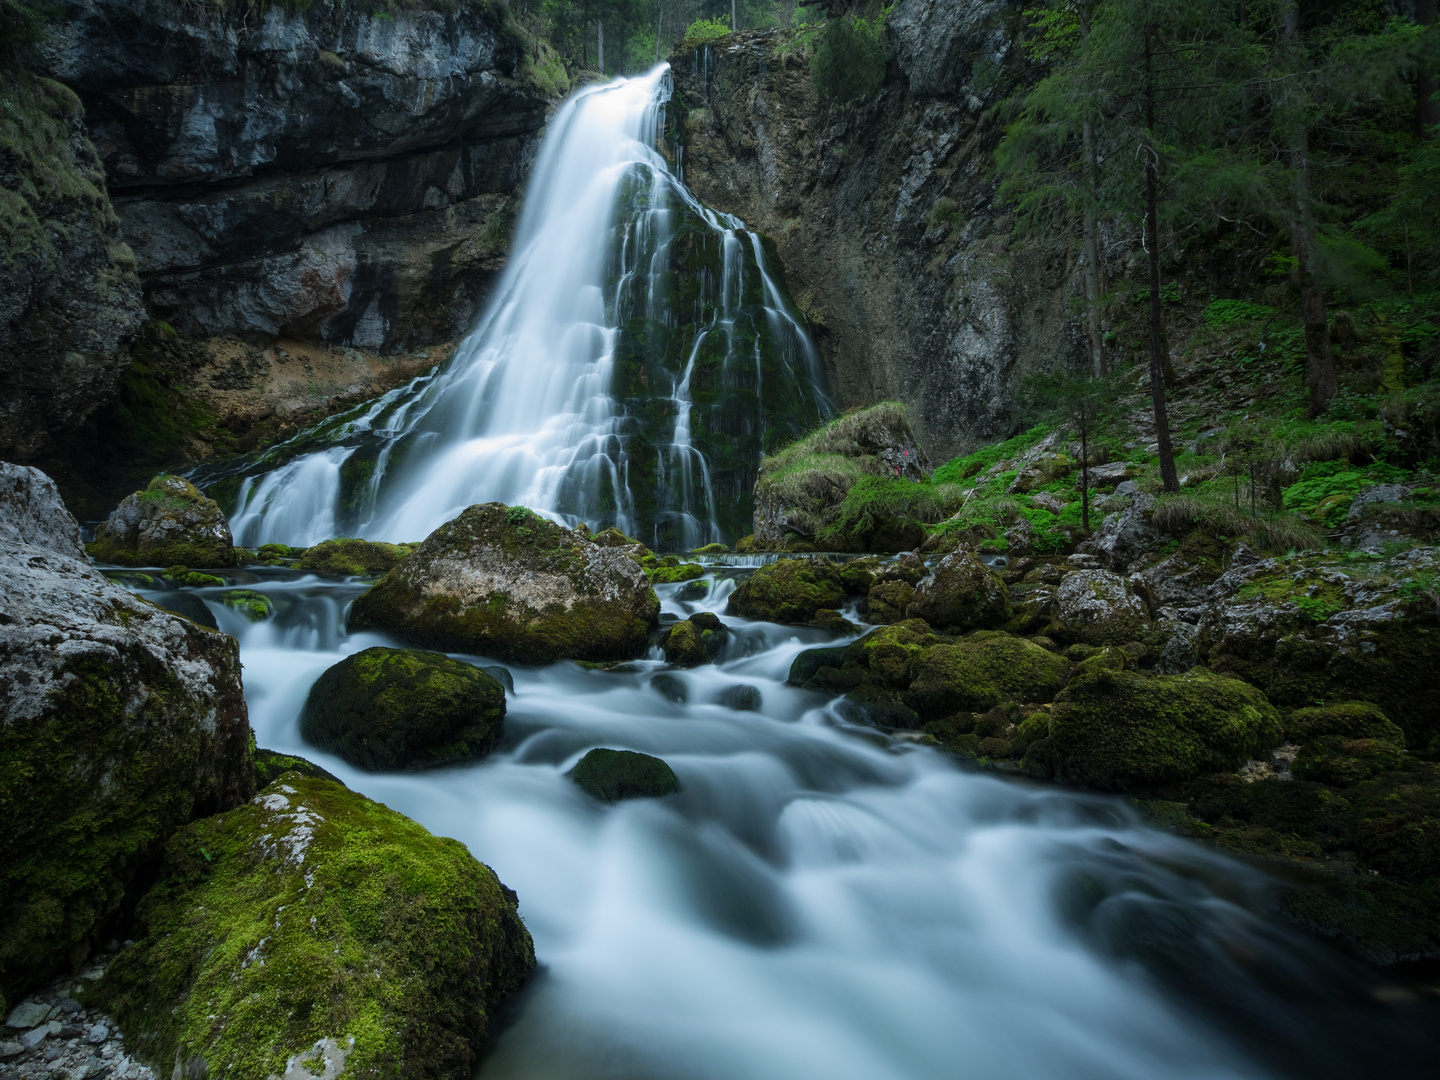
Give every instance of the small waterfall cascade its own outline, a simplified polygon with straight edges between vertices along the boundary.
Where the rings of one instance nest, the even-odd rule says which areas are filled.
[[[672,79],[663,64],[646,76],[584,89],[559,108],[541,148],[506,271],[480,323],[442,367],[270,450],[194,477],[224,504],[229,503],[236,543],[308,545],[339,534],[391,541],[418,540],[469,505],[490,500],[523,505],[571,525],[615,526],[657,548],[675,551],[748,533],[751,491],[761,455],[827,416],[820,363],[803,320],[785,294],[763,239],[740,220],[701,204],[672,171],[657,144]]]

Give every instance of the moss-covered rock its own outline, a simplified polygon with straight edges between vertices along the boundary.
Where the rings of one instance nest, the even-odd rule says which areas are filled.
[[[412,821],[335,783],[289,772],[245,806],[192,824],[169,841],[158,881],[139,907],[140,940],[115,958],[93,996],[124,1025],[128,1049],[160,1070],[181,1056],[202,1058],[210,1075],[252,1080],[287,1074],[287,1064],[323,1042],[322,1057],[350,1076],[468,1078],[504,1000],[525,982],[535,967],[532,941],[516,911],[516,897],[457,841],[434,836]],[[309,1067],[318,1074],[328,1062],[316,1059]]]
[[[564,528],[525,509],[494,503],[472,506],[433,534],[351,606],[349,628],[385,630],[419,645],[481,653],[517,663],[546,663],[568,658],[600,661],[631,658],[642,653],[659,614],[659,601],[639,565],[622,549],[600,546],[578,532]]]
[[[239,612],[252,622],[261,622],[269,618],[273,613],[273,605],[269,597],[262,593],[251,590],[233,590],[221,595],[218,599],[223,605]]]
[[[1108,790],[1144,790],[1185,781],[1203,774],[1234,769],[1280,743],[1280,717],[1261,692],[1246,683],[1196,669],[1181,676],[1149,676],[1138,672],[1099,670],[1073,679],[1059,695],[1051,712],[1050,733],[1064,775],[1077,783]]]
[[[919,583],[907,611],[908,617],[922,619],[933,627],[958,631],[999,626],[1011,618],[1011,602],[1004,582],[972,552],[962,551],[947,556],[937,564],[933,576]]]
[[[729,598],[727,613],[747,618],[780,623],[807,623],[813,621],[818,610],[836,609],[846,600],[839,570],[830,563],[807,559],[783,559],[757,569],[749,579],[739,585]]]
[[[944,639],[936,636],[922,620],[909,620],[903,623],[879,628],[850,645],[804,650],[792,662],[788,682],[814,690],[844,694],[862,685],[872,685],[899,692],[908,687],[920,660]]]
[[[255,786],[257,790],[267,787],[285,773],[295,772],[302,776],[329,780],[341,785],[340,780],[328,771],[304,758],[257,747],[252,753],[256,780]]]
[[[312,688],[300,717],[300,732],[309,743],[335,753],[358,768],[374,771],[429,768],[481,757],[489,753],[501,735],[505,706],[505,690],[496,679],[478,668],[434,652],[374,647],[349,656],[325,671]]]
[[[894,580],[877,583],[869,591],[866,603],[865,617],[869,622],[877,624],[891,624],[902,621],[906,618],[906,611],[913,599],[915,591],[913,587],[904,581]]]
[[[1285,717],[1284,726],[1286,736],[1291,742],[1303,744],[1323,736],[1338,736],[1349,739],[1378,739],[1404,747],[1404,733],[1386,717],[1379,707],[1369,702],[1345,702],[1335,704],[1294,710]]]
[[[234,807],[253,791],[249,727],[241,683],[238,645],[233,639],[163,610],[111,584],[81,557],[78,527],[62,505],[53,483],[36,470],[24,470],[29,510],[44,521],[26,535],[51,547],[0,540],[0,800],[5,823],[0,832],[0,995],[9,996],[86,958],[100,929],[118,910],[137,874],[157,857],[167,837],[193,817]]]
[[[87,548],[97,561],[127,566],[167,566],[179,563],[189,567],[226,567],[235,565],[236,559],[230,529],[218,505],[181,477],[163,474],[152,479],[145,489],[126,497],[103,525],[96,527],[96,541]]]
[[[682,562],[674,555],[660,556],[647,554],[639,558],[639,563],[649,580],[657,584],[671,584],[696,580],[704,576],[706,572],[705,565],[693,562]]]
[[[1065,574],[1054,594],[1059,623],[1047,632],[1060,639],[1075,640],[1097,646],[1122,644],[1140,639],[1149,629],[1150,622],[1145,606],[1121,576],[1104,570],[1083,570]]]
[[[276,543],[260,545],[252,554],[255,561],[265,565],[292,565],[304,556],[307,549]]]
[[[670,627],[662,636],[661,643],[667,662],[680,667],[693,667],[712,662],[721,652],[728,640],[729,633],[717,616],[709,612],[700,612]]]
[[[1405,763],[1401,746],[1388,740],[1371,738],[1351,739],[1334,735],[1324,735],[1313,738],[1303,746],[1292,764],[1291,771],[1295,777],[1341,787],[1347,787],[1401,768]]]
[[[1065,685],[1071,666],[1062,658],[1027,640],[995,633],[953,645],[941,645],[929,650],[916,668],[908,697],[922,717],[934,720],[959,711],[984,712],[1008,701],[1045,703],[1053,699]]]
[[[298,564],[300,569],[320,574],[347,576],[374,576],[386,573],[414,549],[414,545],[384,543],[359,539],[331,539],[301,551]]]
[[[569,774],[575,783],[597,800],[609,802],[632,798],[660,797],[679,791],[678,780],[670,766],[661,759],[632,751],[599,748],[589,751]]]

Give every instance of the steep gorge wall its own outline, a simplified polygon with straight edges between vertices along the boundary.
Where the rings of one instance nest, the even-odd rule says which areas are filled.
[[[307,5],[189,4],[181,0],[65,0],[42,65],[79,98],[74,135],[103,170],[115,265],[128,274],[132,300],[123,317],[107,318],[109,351],[86,362],[85,406],[58,417],[39,417],[39,393],[0,434],[0,455],[33,459],[54,451],[90,411],[114,398],[143,316],[164,323],[165,348],[141,348],[140,377],[190,396],[211,422],[227,422],[222,409],[246,411],[241,428],[278,406],[298,412],[365,393],[425,366],[433,345],[455,339],[470,327],[504,259],[519,189],[546,119],[547,99],[522,77],[520,42],[501,5],[464,2],[447,11],[416,6],[395,10],[323,0]],[[4,359],[9,382],[34,382],[49,363],[41,350],[19,348]],[[299,345],[321,347],[325,364],[302,357],[303,377],[283,366]],[[54,321],[59,303],[34,303],[23,318],[41,327]],[[170,448],[192,458],[205,447]],[[410,353],[393,366],[376,359]]]
[[[675,111],[685,180],[699,197],[773,237],[791,289],[815,327],[839,404],[848,407],[893,398],[904,402],[925,446],[938,457],[1007,432],[1014,425],[1013,392],[1024,373],[1084,359],[1083,339],[1065,298],[1077,292],[1075,254],[1056,243],[1014,240],[1012,219],[997,205],[992,153],[1001,131],[990,112],[1005,91],[1016,9],[998,0],[899,0],[890,16],[891,62],[880,94],[849,107],[819,100],[802,56],[785,56],[788,35],[771,31],[744,33],[675,57]]]

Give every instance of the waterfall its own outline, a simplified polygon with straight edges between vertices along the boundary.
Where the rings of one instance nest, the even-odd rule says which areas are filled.
[[[672,83],[667,64],[645,76],[580,90],[558,110],[541,148],[506,270],[483,317],[441,369],[255,457],[197,474],[196,480],[230,505],[236,543],[308,545],[338,534],[394,541],[418,540],[471,504],[489,501],[522,504],[566,524],[614,525],[658,548],[687,548],[748,533],[750,494],[760,456],[828,415],[819,360],[803,322],[770,268],[764,242],[739,219],[702,205],[671,170],[658,144]]]

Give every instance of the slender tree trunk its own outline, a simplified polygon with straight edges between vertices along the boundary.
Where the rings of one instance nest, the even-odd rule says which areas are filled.
[[[604,72],[604,51],[603,20],[597,20],[597,45],[598,67],[599,71]]]
[[[1179,488],[1169,431],[1164,372],[1164,347],[1161,318],[1160,248],[1158,226],[1158,165],[1153,136],[1154,126],[1155,91],[1153,77],[1152,29],[1146,26],[1144,37],[1146,127],[1145,163],[1146,187],[1146,227],[1149,238],[1149,285],[1150,375],[1153,411],[1163,487],[1166,492],[1176,492]]]
[[[1082,527],[1087,536],[1090,532],[1088,485],[1088,422],[1082,422],[1080,430],[1082,445],[1081,479],[1082,509]]]
[[[1323,285],[1318,272],[1316,239],[1312,211],[1307,126],[1303,119],[1297,116],[1291,139],[1291,165],[1295,178],[1291,224],[1291,239],[1300,291],[1301,313],[1305,332],[1310,415],[1315,416],[1322,412],[1338,391],[1325,305]],[[1299,0],[1293,0],[1284,11],[1284,30],[1287,43],[1297,66],[1302,63],[1299,33]]]
[[[1087,182],[1090,186],[1084,214],[1084,284],[1086,299],[1087,328],[1092,372],[1096,377],[1103,377],[1107,372],[1100,313],[1101,289],[1097,207],[1100,183],[1098,159],[1092,122],[1087,117],[1082,126],[1082,140]],[[1080,21],[1082,37],[1088,37],[1090,26],[1090,2],[1080,4]]]
[[[737,0],[731,0],[731,32],[737,32],[739,28],[738,17]]]
[[[1421,140],[1435,136],[1435,127],[1440,124],[1440,103],[1435,97],[1439,85],[1434,71],[1423,67],[1417,74],[1416,89],[1415,136]],[[1416,22],[1425,26],[1434,26],[1437,20],[1437,0],[1416,0],[1415,9]]]
[[[663,26],[663,6],[657,4],[657,27],[655,57],[658,64],[661,53],[661,41]]]

